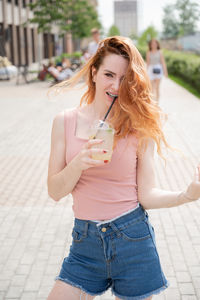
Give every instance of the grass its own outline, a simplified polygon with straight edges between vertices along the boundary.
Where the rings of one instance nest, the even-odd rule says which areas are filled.
[[[198,91],[189,83],[180,78],[173,75],[169,75],[169,78],[184,88],[194,95],[198,98],[200,99],[200,92]]]

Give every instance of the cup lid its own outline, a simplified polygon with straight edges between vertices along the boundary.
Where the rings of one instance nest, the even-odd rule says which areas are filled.
[[[98,129],[109,129],[110,127],[110,125],[106,122],[102,120],[95,120],[92,126],[93,128]]]

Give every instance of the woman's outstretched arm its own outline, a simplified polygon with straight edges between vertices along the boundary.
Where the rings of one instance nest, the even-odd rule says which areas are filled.
[[[156,188],[155,181],[155,170],[154,164],[155,166],[154,157],[154,141],[149,141],[146,151],[143,148],[138,155],[137,181],[138,187],[138,199],[141,204],[145,209],[164,208],[174,207],[185,203],[197,200],[200,196],[200,168],[199,166],[194,180],[188,187],[185,192],[183,191],[167,191],[160,189]]]

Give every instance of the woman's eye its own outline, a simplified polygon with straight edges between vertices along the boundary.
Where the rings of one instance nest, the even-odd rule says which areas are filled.
[[[112,77],[112,74],[110,73],[106,73],[104,74],[108,77]]]

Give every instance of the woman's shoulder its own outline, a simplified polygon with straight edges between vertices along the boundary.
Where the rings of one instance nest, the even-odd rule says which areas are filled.
[[[75,108],[66,109],[60,112],[54,117],[53,122],[53,126],[57,128],[58,127],[63,127],[63,125],[66,119],[68,119],[72,118],[76,111],[77,111],[77,107],[73,107]]]
[[[61,121],[61,122],[67,119],[70,119],[74,117],[78,110],[78,107],[72,107],[74,108],[69,108],[62,111],[57,114],[54,119],[55,120]]]
[[[74,108],[69,108],[64,110],[63,112],[65,116],[70,116],[76,113],[77,111],[78,113],[79,107],[72,107]]]

